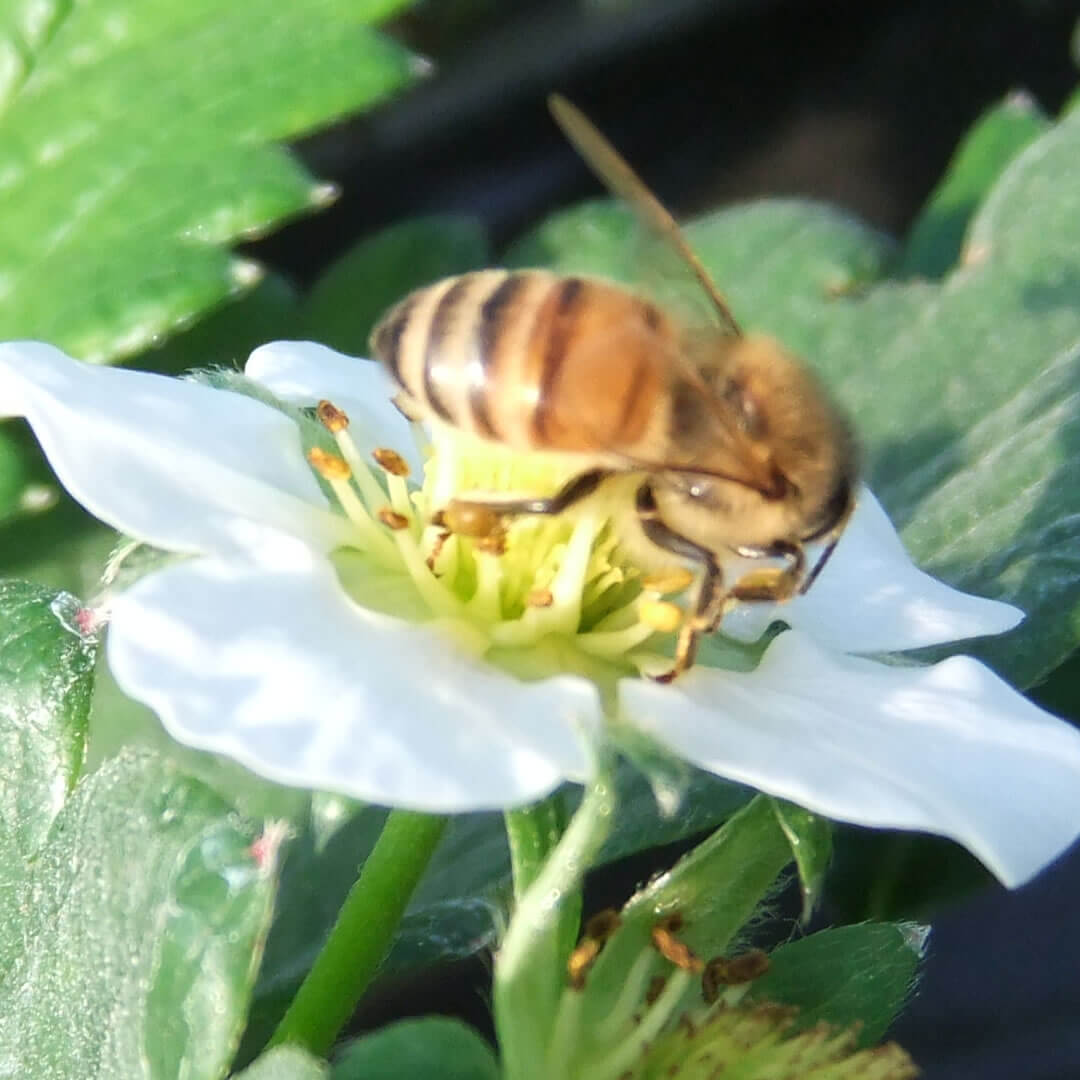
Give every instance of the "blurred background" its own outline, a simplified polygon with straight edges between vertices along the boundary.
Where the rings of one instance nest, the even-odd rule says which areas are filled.
[[[296,148],[315,174],[339,182],[343,195],[330,210],[258,244],[257,253],[308,281],[363,234],[404,217],[443,211],[476,215],[490,227],[496,249],[551,209],[599,191],[547,115],[544,98],[555,89],[579,105],[682,217],[735,200],[772,195],[799,195],[831,201],[889,232],[901,235],[941,175],[958,142],[981,112],[1015,89],[1030,93],[1048,113],[1056,113],[1078,78],[1068,49],[1080,5],[1062,0],[654,0],[427,0],[385,26],[431,61],[431,76],[389,104],[299,143]]]

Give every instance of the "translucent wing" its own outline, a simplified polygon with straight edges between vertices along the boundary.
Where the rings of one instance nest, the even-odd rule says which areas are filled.
[[[552,426],[561,432],[557,442],[561,448],[603,456],[609,465],[620,470],[677,472],[724,478],[762,492],[770,491],[776,480],[767,454],[749,439],[729,401],[717,396],[692,352],[671,338],[657,334],[642,319],[613,320],[599,332],[593,332],[576,344],[572,376],[579,383],[570,397],[576,404],[571,415],[551,417]],[[641,439],[659,403],[656,395],[665,393],[676,371],[685,396],[681,408],[688,423],[705,426],[700,439],[684,447],[676,440],[664,446],[660,457],[651,457],[649,442]],[[726,337],[727,348],[734,343]]]
[[[610,143],[578,109],[559,95],[551,95],[548,100],[552,115],[566,136],[601,181],[633,210],[656,251],[647,253],[644,259],[665,264],[650,267],[650,272],[661,275],[649,290],[663,301],[688,278],[692,283],[691,288],[704,293],[710,310],[725,332],[737,337],[742,333],[727,303],[698,257],[691,248],[674,218]]]

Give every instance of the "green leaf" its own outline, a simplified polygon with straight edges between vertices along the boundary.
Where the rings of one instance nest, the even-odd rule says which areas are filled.
[[[0,14],[2,21],[0,28],[0,108],[4,107],[33,69],[43,47],[48,41],[62,18],[71,10],[71,0],[8,0]]]
[[[23,71],[0,76],[9,94],[0,130],[0,179],[5,194],[0,212],[0,277],[5,285],[0,303],[0,338],[36,337],[50,340],[85,358],[101,361],[130,353],[257,281],[258,269],[222,250],[230,241],[264,232],[282,219],[325,204],[330,192],[312,181],[292,156],[271,141],[290,138],[378,100],[409,81],[411,58],[405,50],[366,25],[402,5],[391,1],[305,0],[287,5],[265,0],[223,6],[210,0],[103,0],[92,5],[48,4],[35,41],[26,43],[30,5],[18,5],[0,41],[0,56],[18,55]]]
[[[79,625],[83,614],[75,597],[39,586],[4,580],[0,584],[0,819],[21,859],[29,859],[38,851],[80,772],[84,761],[97,641],[89,624]]]
[[[429,1017],[393,1024],[347,1045],[333,1065],[332,1080],[426,1080],[437,1075],[442,1080],[499,1080],[499,1069],[492,1049],[476,1032],[459,1021],[441,1017]]]
[[[587,202],[555,214],[517,239],[504,253],[503,263],[512,267],[547,267],[562,273],[596,274],[625,281],[633,277],[630,265],[637,231],[634,217],[625,207],[607,200]]]
[[[1013,94],[984,114],[966,136],[953,156],[945,176],[935,189],[914,223],[904,246],[897,269],[900,276],[942,277],[959,259],[967,227],[979,204],[1008,164],[1032,141],[1047,130],[1051,123],[1035,102],[1025,94]]]
[[[129,753],[109,762],[83,781],[56,818],[47,841],[29,868],[17,919],[5,919],[0,927],[0,1057],[13,1075],[71,1077],[221,1078],[239,1039],[271,911],[276,867],[276,839],[242,823],[216,794],[151,755]]]
[[[280,1046],[272,1049],[260,1057],[250,1066],[239,1073],[234,1074],[235,1080],[329,1080],[330,1070],[328,1065],[295,1046]]]
[[[832,854],[832,825],[828,820],[812,813],[799,806],[770,797],[774,814],[789,844],[799,875],[803,904],[803,921],[807,920],[819,901],[825,876]]]
[[[9,520],[32,511],[36,504],[51,502],[52,496],[47,489],[35,484],[40,474],[40,454],[37,448],[26,439],[15,425],[5,424],[0,430],[0,528]]]
[[[686,237],[728,299],[737,318],[745,327],[767,329],[800,350],[820,331],[819,324],[835,297],[863,288],[884,273],[894,249],[887,238],[832,207],[794,200],[771,200],[725,209],[689,223],[685,229]],[[642,261],[637,227],[628,210],[608,202],[584,204],[553,216],[515,243],[506,255],[512,265],[546,265],[565,273],[592,273],[641,287],[663,298],[678,298],[681,291],[699,289],[681,274],[673,283],[657,280],[650,264]]]
[[[887,832],[841,826],[837,831],[835,860],[828,882],[829,908],[839,921],[931,919],[945,907],[992,885],[993,877],[976,858],[959,845],[944,838],[909,832]]]
[[[490,252],[483,226],[471,218],[438,216],[399,223],[361,242],[330,267],[314,285],[305,302],[302,314],[306,333],[314,339],[352,355],[368,355],[368,337],[379,315],[412,290],[442,278],[490,264]]]
[[[298,300],[294,288],[280,277],[271,275],[265,278],[251,291],[218,307],[197,322],[128,361],[131,367],[169,374],[178,374],[211,368],[242,369],[250,352],[260,345],[274,340],[293,339],[299,336]]]
[[[928,929],[913,923],[890,924],[867,923],[819,932],[777,948],[770,956],[770,969],[751,984],[747,1000],[798,1006],[797,1026],[802,1030],[822,1021],[845,1028],[860,1023],[859,1040],[864,1047],[879,1041],[912,992],[924,952]]]
[[[715,829],[749,802],[754,796],[752,789],[724,780],[699,770],[689,770],[676,789],[679,804],[672,814],[660,808],[645,776],[636,769],[623,766],[617,770],[619,816],[601,853],[601,862],[610,862],[662,845],[671,844]]]
[[[865,303],[838,306],[820,354],[869,445],[874,446],[869,480],[902,530],[906,547],[927,570],[965,590],[1014,602],[1028,617],[1017,631],[979,646],[978,652],[1013,681],[1029,686],[1058,665],[1077,643],[1080,603],[1080,490],[1073,481],[1080,452],[1080,398],[1077,393],[1080,344],[1080,192],[1072,181],[1080,169],[1080,116],[1077,112],[1038,139],[1009,166],[974,219],[968,239],[969,263],[939,287],[915,286],[877,290]]]

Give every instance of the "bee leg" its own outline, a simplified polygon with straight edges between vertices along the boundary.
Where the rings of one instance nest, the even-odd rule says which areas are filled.
[[[658,546],[679,556],[701,564],[704,569],[691,617],[682,624],[672,669],[656,677],[656,682],[669,683],[693,665],[701,635],[711,631],[724,606],[723,573],[712,552],[675,532],[660,517],[651,486],[647,481],[639,487],[636,496],[636,509],[642,529],[647,538]]]
[[[784,602],[799,592],[806,576],[806,562],[804,550],[799,544],[781,540],[762,547],[742,547],[735,549],[738,555],[750,558],[773,558],[786,560],[787,565],[781,568],[772,567],[748,571],[732,586],[731,593],[732,598],[739,601],[762,602]]]
[[[839,534],[835,534],[829,541],[820,557],[802,582],[798,590],[800,595],[806,593],[816,580],[832,555],[839,540]]]
[[[441,513],[445,522],[453,532],[468,536],[482,535],[502,526],[502,518],[518,515],[557,515],[574,503],[592,494],[603,480],[612,474],[608,469],[594,469],[579,474],[571,479],[553,495],[546,497],[510,499],[453,499]]]

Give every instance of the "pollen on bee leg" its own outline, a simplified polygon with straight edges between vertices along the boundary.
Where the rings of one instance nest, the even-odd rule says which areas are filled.
[[[666,601],[642,600],[638,604],[638,617],[641,622],[655,631],[662,633],[672,633],[681,626],[685,614],[676,604]]]
[[[497,535],[503,531],[502,517],[486,505],[462,500],[452,499],[440,513],[440,521],[451,533],[476,539]]]

